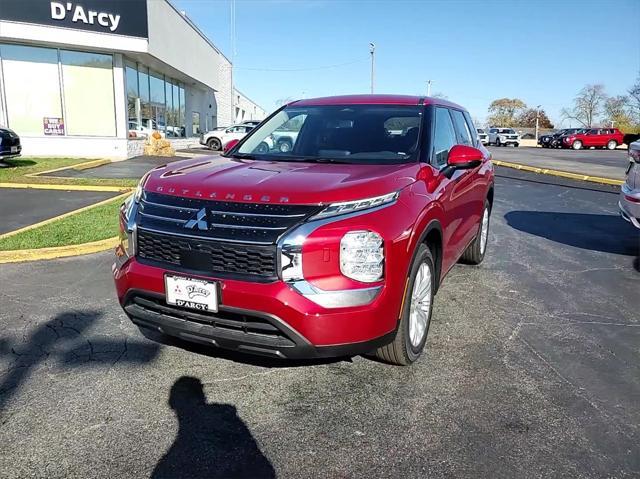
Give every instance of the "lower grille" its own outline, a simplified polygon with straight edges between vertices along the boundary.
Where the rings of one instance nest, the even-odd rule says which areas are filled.
[[[188,340],[190,336],[209,339],[216,338],[237,341],[262,347],[284,348],[296,346],[295,342],[291,339],[270,321],[262,316],[221,310],[216,313],[207,313],[187,310],[169,305],[161,298],[143,295],[136,295],[128,299],[125,309],[138,323],[147,326],[158,326],[179,329]]]
[[[205,274],[214,274],[221,277],[231,277],[246,278],[247,276],[264,280],[273,280],[277,279],[276,260],[276,245],[248,245],[232,243],[226,243],[199,238],[185,237],[149,231],[139,228],[137,232],[137,255],[139,259],[166,264]]]

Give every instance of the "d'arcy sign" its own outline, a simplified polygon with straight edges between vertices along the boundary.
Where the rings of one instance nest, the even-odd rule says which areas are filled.
[[[84,30],[146,38],[148,37],[147,7],[146,0],[78,0],[74,1],[22,0],[0,0],[0,20],[14,21]]]

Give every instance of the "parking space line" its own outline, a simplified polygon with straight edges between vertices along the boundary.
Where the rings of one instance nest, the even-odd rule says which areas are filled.
[[[494,159],[492,161],[494,165],[525,171],[571,179],[597,183],[618,186],[624,184],[624,180],[619,180],[608,178],[581,174],[552,169],[535,167],[516,163],[506,162]]]

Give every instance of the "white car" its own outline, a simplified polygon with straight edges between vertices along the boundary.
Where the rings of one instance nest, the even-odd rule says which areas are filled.
[[[629,144],[629,164],[625,183],[622,185],[621,190],[619,204],[620,212],[623,218],[633,224],[636,228],[640,228],[640,140]]]
[[[251,131],[254,127],[250,125],[241,124],[239,125],[235,125],[225,128],[217,128],[201,135],[200,138],[200,144],[204,145],[213,150],[222,150],[225,146],[228,143],[232,140],[238,139],[239,140],[243,138],[247,133]]]
[[[518,147],[521,141],[520,136],[514,129],[510,128],[489,128],[488,143],[489,145],[504,146],[513,145],[514,147]]]
[[[482,145],[487,145],[488,143],[488,136],[485,130],[481,128],[477,128],[477,137],[479,141]]]

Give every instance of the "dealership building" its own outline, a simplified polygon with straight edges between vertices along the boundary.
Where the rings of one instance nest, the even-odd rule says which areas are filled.
[[[125,158],[141,153],[145,137],[152,131],[159,131],[177,145],[188,144],[188,139],[214,127],[230,125],[237,120],[262,119],[266,112],[234,89],[232,64],[183,12],[178,11],[168,0],[87,0],[67,1],[29,0],[0,0],[0,124],[12,129],[22,138],[24,156],[32,155]]]

